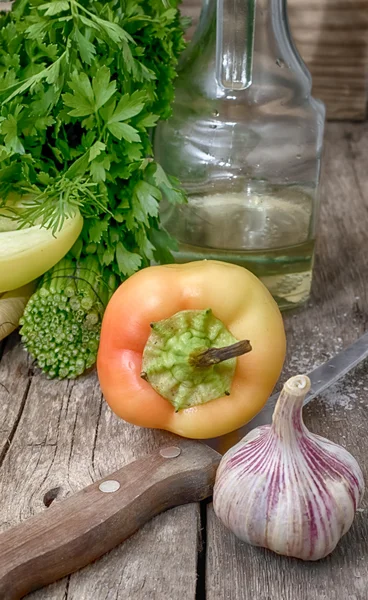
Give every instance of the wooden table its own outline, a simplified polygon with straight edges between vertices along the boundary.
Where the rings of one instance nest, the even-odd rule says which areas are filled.
[[[317,563],[305,563],[276,556],[266,551],[249,547],[236,539],[216,520],[210,503],[186,505],[169,511],[155,518],[129,540],[89,567],[27,597],[31,600],[312,600],[366,600],[368,596],[368,495],[353,524],[333,555]],[[35,513],[46,510],[50,503],[74,492],[171,439],[169,434],[136,428],[118,420],[103,402],[95,372],[74,381],[49,381],[34,369],[16,334],[0,347],[0,449],[1,463],[0,500],[0,528],[4,530]],[[307,372],[359,337],[368,327],[368,124],[331,124],[327,126],[321,221],[312,298],[306,307],[285,315],[288,343],[288,355],[282,380],[292,374]],[[315,431],[343,445],[356,456],[368,478],[368,368],[367,362],[312,403],[305,411],[307,424]]]

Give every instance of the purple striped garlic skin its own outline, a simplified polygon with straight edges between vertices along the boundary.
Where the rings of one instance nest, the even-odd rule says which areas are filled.
[[[357,462],[350,453],[338,445],[322,437],[309,432],[303,421],[302,414],[303,401],[310,388],[310,379],[299,374],[286,382],[276,405],[272,424],[256,428],[223,456],[217,472],[213,497],[214,510],[218,518],[240,539],[253,545],[267,548],[277,553],[309,561],[319,560],[332,552],[341,538],[350,528],[364,492],[363,474]]]

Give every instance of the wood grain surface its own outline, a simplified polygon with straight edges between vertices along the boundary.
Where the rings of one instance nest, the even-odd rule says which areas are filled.
[[[200,510],[197,503],[173,509],[153,519],[126,542],[83,570],[27,597],[32,600],[306,600],[366,600],[368,596],[368,493],[352,527],[331,557],[319,562],[308,564],[280,557],[263,550],[249,547],[238,541],[222,527],[215,517],[210,504]],[[45,506],[76,491],[172,439],[169,434],[141,429],[119,421],[102,401],[96,375],[92,373],[73,382],[49,381],[35,370],[14,333],[0,348],[0,441],[2,452],[2,467],[0,473],[0,529],[4,530],[39,512],[48,510]],[[288,343],[288,356],[281,382],[291,374],[307,372],[359,337],[368,327],[368,125],[330,123],[327,128],[322,193],[320,234],[318,242],[312,298],[304,308],[285,314]],[[350,376],[312,402],[306,409],[306,422],[312,429],[342,444],[352,452],[360,462],[368,483],[368,364],[363,364]]]
[[[325,102],[328,119],[351,119],[362,120],[366,118],[368,94],[368,2],[363,0],[288,0],[290,26],[295,43],[301,55],[308,66],[313,78],[313,94]]]
[[[364,120],[367,115],[368,87],[368,2],[364,0],[287,0],[288,13],[291,32],[295,43],[313,78],[313,95],[326,103],[327,119],[336,120],[350,119],[355,120]],[[201,0],[183,0],[181,9],[183,14],[192,18],[192,25],[187,33],[190,40],[197,24],[202,4]]]

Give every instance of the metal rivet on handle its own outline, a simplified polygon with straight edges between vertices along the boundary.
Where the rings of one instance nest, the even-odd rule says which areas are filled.
[[[116,491],[120,488],[120,484],[118,481],[114,480],[107,480],[102,482],[99,486],[99,490],[106,493],[111,493]]]
[[[181,449],[179,447],[173,446],[169,446],[171,447],[167,447],[160,450],[160,455],[164,458],[174,458],[178,457],[181,453]]]

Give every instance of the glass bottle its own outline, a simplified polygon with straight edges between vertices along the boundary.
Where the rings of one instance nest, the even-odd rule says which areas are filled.
[[[168,121],[159,123],[154,138],[155,156],[168,173],[178,178],[188,195],[188,203],[184,205],[171,205],[164,200],[161,209],[162,224],[179,242],[179,251],[174,255],[177,263],[206,258],[228,261],[242,265],[256,274],[268,287],[281,308],[293,307],[307,300],[310,291],[318,207],[318,189],[325,114],[324,105],[311,96],[311,77],[293,43],[288,26],[286,0],[205,0],[198,28],[182,58],[172,116]]]

